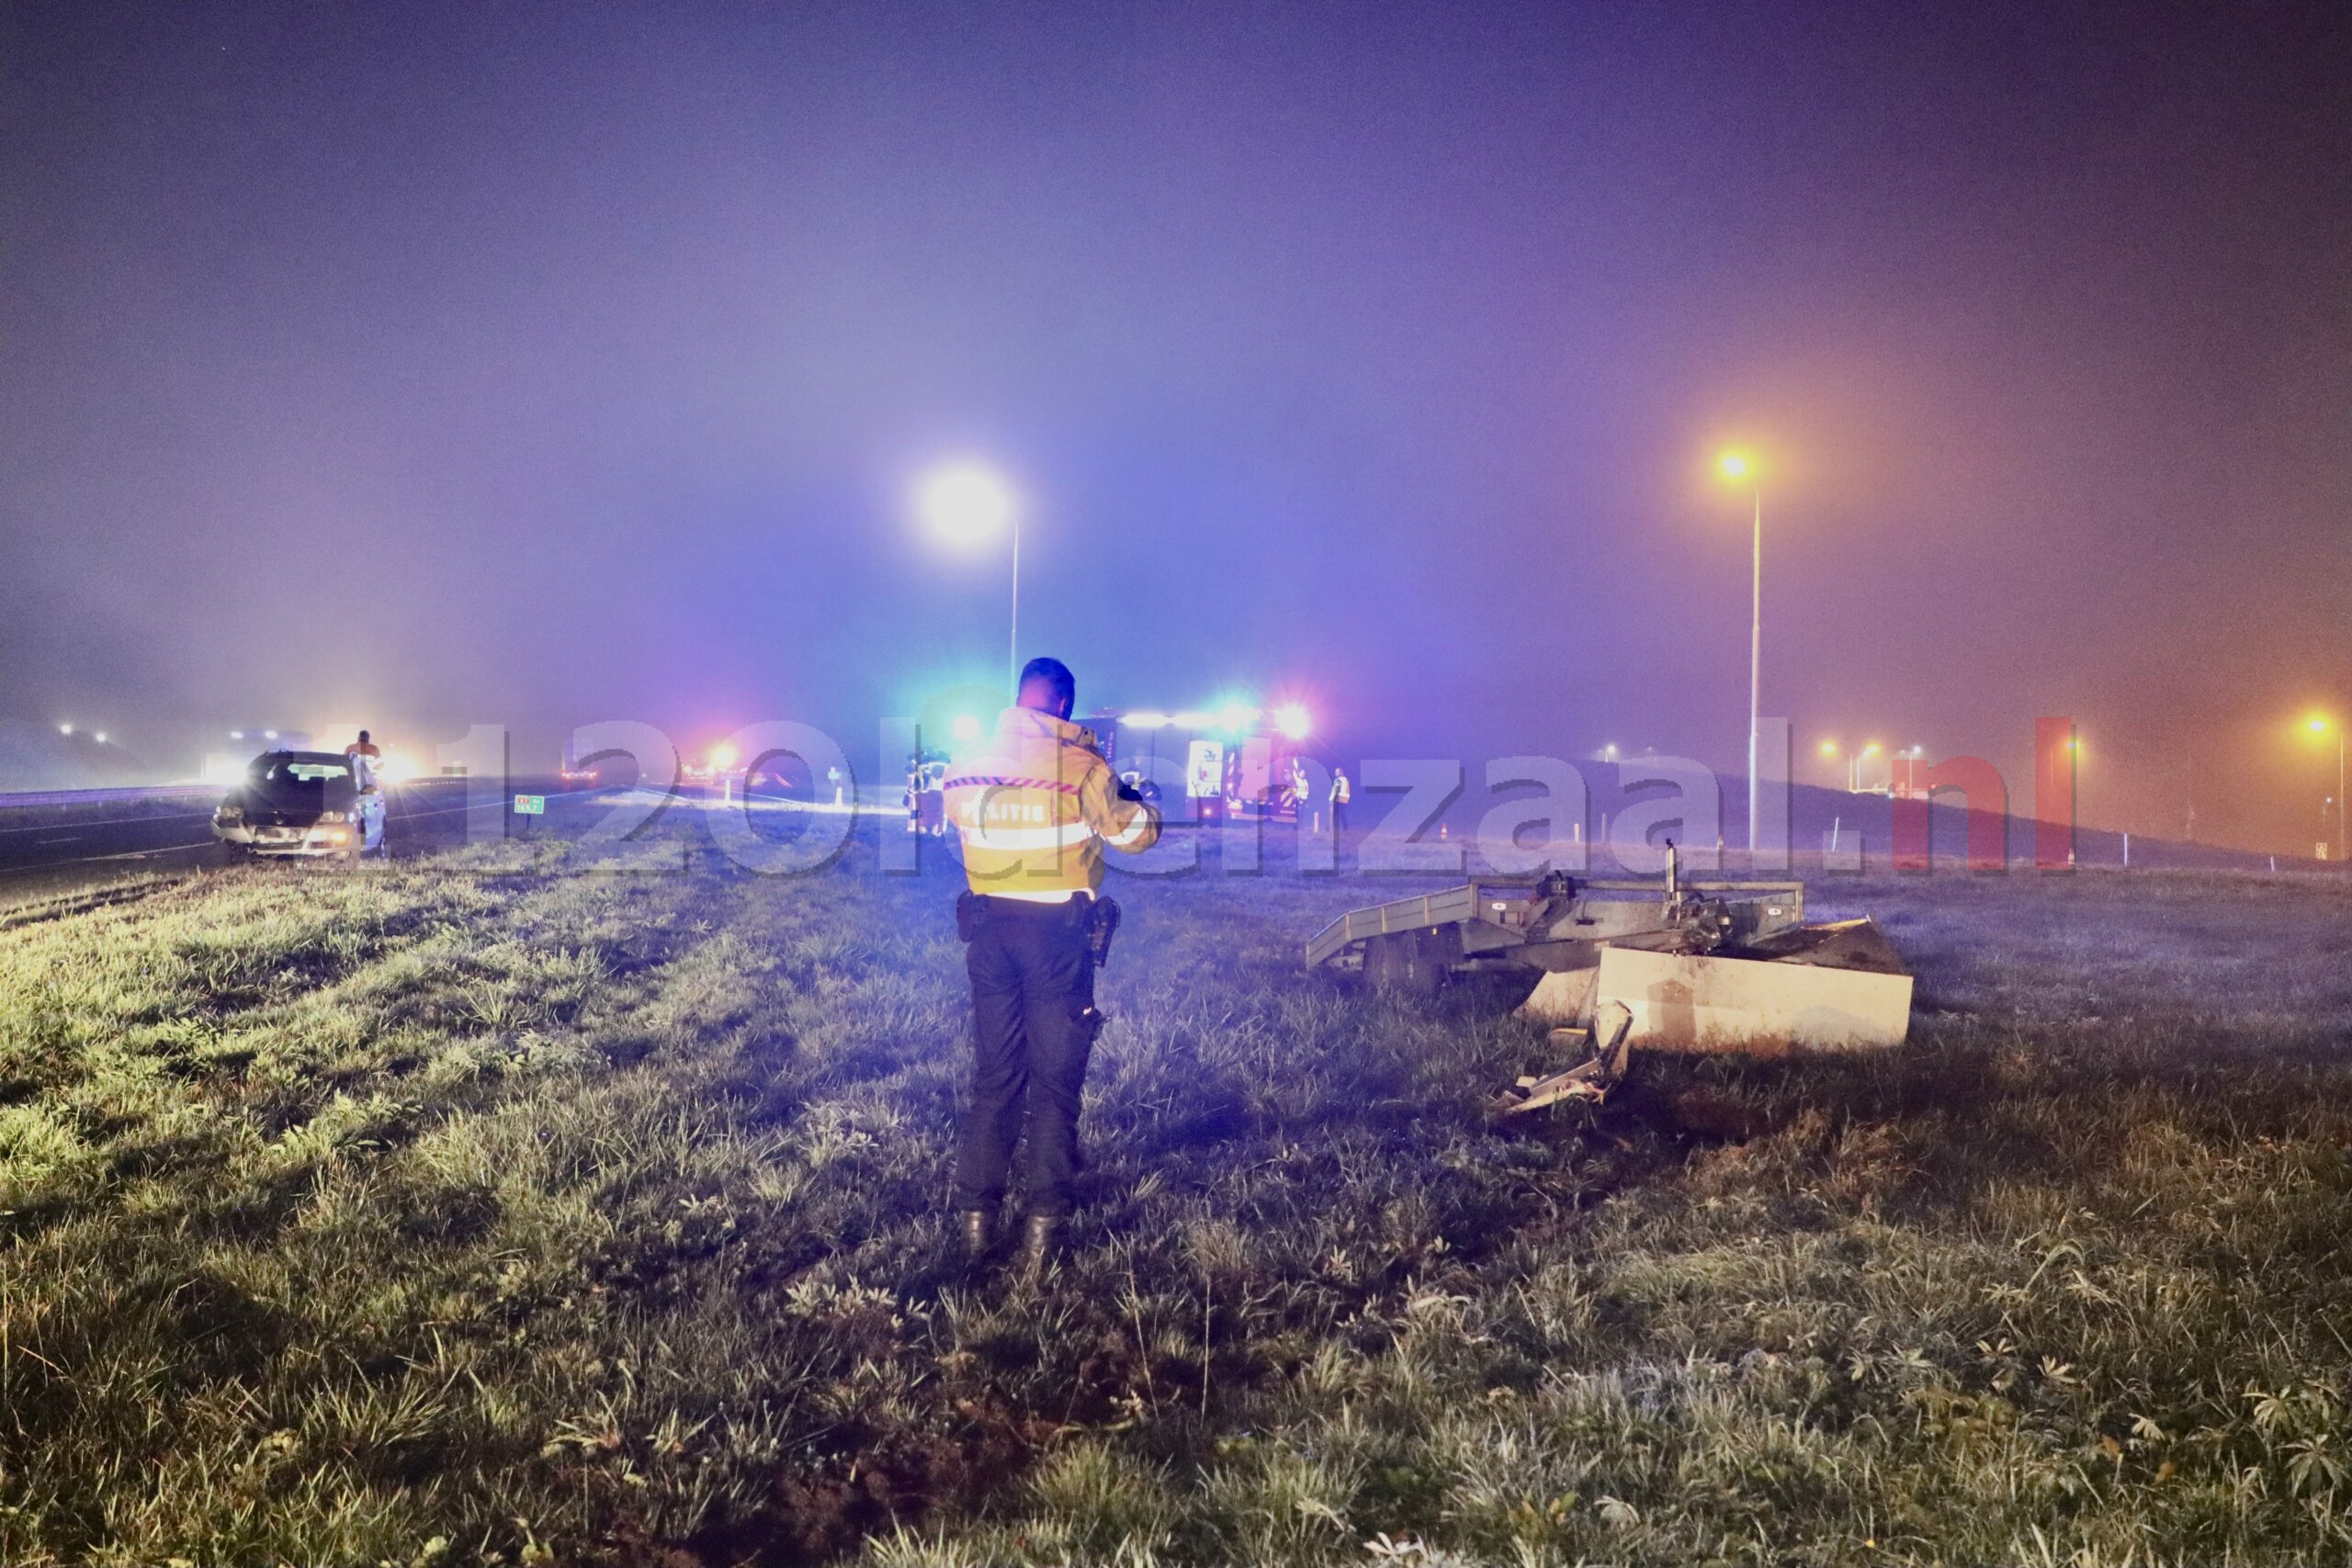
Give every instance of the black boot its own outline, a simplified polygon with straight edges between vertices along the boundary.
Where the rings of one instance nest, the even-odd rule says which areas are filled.
[[[1066,1215],[1032,1213],[1024,1220],[1018,1268],[1023,1277],[1033,1280],[1041,1279],[1051,1270],[1065,1250],[1067,1222]]]
[[[995,1245],[996,1213],[988,1209],[968,1209],[960,1212],[958,1226],[964,1260],[967,1268],[978,1268],[986,1262]]]

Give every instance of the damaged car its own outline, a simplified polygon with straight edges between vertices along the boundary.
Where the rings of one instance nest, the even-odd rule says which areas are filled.
[[[364,854],[384,852],[385,802],[381,788],[364,758],[317,751],[272,750],[254,759],[243,782],[219,804],[210,824],[214,838],[234,853],[277,858],[356,859]]]

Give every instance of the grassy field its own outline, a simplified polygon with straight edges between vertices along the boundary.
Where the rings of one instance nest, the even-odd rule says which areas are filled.
[[[0,1556],[7,1563],[2343,1563],[2352,1549],[2352,888],[2307,881],[2113,874],[1816,882],[1818,907],[1880,915],[1921,976],[1911,1047],[1849,1063],[1649,1062],[1608,1114],[1490,1120],[1494,1091],[1547,1061],[1542,1032],[1465,992],[1415,1007],[1301,973],[1299,942],[1330,912],[1405,890],[1395,881],[1208,874],[1130,887],[1086,1115],[1093,1168],[1069,1266],[1043,1289],[958,1278],[941,1208],[966,1053],[952,867],[886,877],[869,840],[820,875],[752,877],[701,850],[685,876],[564,875],[562,842],[359,869],[238,868],[0,928]]]

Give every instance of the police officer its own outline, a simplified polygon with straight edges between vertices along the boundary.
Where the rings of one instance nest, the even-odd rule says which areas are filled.
[[[961,835],[969,890],[957,900],[958,931],[966,943],[975,1016],[972,1102],[959,1148],[955,1190],[966,1255],[975,1265],[989,1255],[1017,1143],[1025,1130],[1021,1267],[1033,1276],[1043,1272],[1063,1246],[1078,1156],[1077,1122],[1089,1053],[1102,1019],[1093,1005],[1094,969],[1116,920],[1116,905],[1100,897],[1104,845],[1138,854],[1157,841],[1157,813],[1117,780],[1085,730],[1072,723],[1075,679],[1060,660],[1040,657],[1023,669],[1016,706],[1003,710],[984,752],[956,762],[944,781],[946,812]]]

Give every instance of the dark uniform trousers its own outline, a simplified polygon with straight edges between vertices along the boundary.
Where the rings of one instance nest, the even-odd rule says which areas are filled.
[[[1002,1200],[1026,1112],[1025,1207],[1030,1213],[1062,1215],[1072,1208],[1081,1091],[1091,1046],[1103,1020],[1093,1005],[1093,963],[1086,932],[1089,900],[1083,896],[1057,905],[984,897],[966,951],[975,1011],[975,1057],[971,1104],[959,1151],[956,1186],[959,1208],[992,1208]]]

